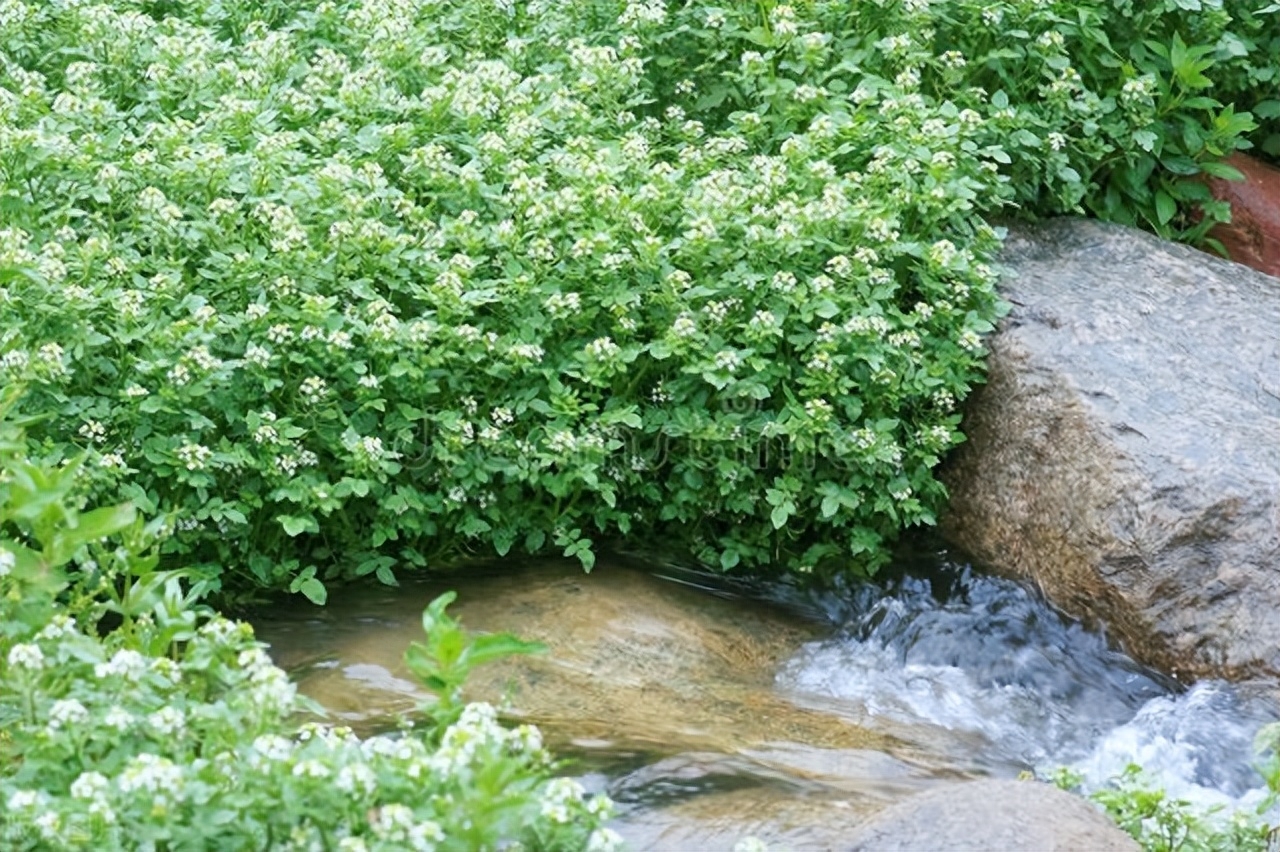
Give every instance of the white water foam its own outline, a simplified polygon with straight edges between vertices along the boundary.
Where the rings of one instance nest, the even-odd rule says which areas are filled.
[[[1256,807],[1266,792],[1254,764],[1253,740],[1259,728],[1278,714],[1263,696],[1253,696],[1221,682],[1202,682],[1186,690],[1108,647],[1104,638],[1057,614],[1036,596],[1012,582],[962,573],[939,601],[927,580],[904,580],[894,588],[861,598],[862,602],[840,616],[844,627],[837,637],[805,646],[778,674],[778,687],[802,701],[811,696],[871,723],[878,717],[911,724],[926,723],[956,734],[982,738],[986,767],[1022,766],[1044,772],[1065,764],[1084,775],[1086,788],[1100,788],[1134,762],[1171,795],[1202,806]]]

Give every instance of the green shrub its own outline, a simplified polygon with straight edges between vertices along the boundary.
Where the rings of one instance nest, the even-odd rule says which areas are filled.
[[[57,413],[35,433],[53,455],[90,450],[93,493],[179,514],[170,552],[229,586],[287,587],[323,601],[326,580],[446,562],[461,555],[558,550],[591,565],[596,543],[622,537],[686,551],[707,564],[875,570],[901,527],[931,522],[945,494],[931,469],[958,439],[955,405],[981,377],[981,338],[999,314],[992,263],[999,236],[978,217],[1015,207],[1038,215],[1083,208],[1194,238],[1222,209],[1196,225],[1186,213],[1205,191],[1182,178],[1242,143],[1252,119],[1206,100],[1201,75],[1218,67],[1239,86],[1270,74],[1273,16],[1240,25],[1207,0],[1151,8],[1103,2],[926,0],[665,6],[660,0],[553,2],[346,0],[339,2],[2,0],[0,21],[0,206],[8,226],[0,236],[0,382],[30,382],[29,410]]]
[[[999,163],[1005,186],[979,201],[978,210],[993,211],[1002,200],[1038,217],[1085,210],[1104,219],[1139,225],[1171,238],[1196,241],[1229,211],[1212,201],[1196,174],[1238,175],[1216,160],[1255,140],[1269,149],[1280,136],[1280,5],[1264,0],[1075,0],[1064,2],[1017,0],[879,0],[858,6],[834,0],[782,4],[767,1],[756,4],[683,4],[674,25],[663,32],[652,68],[660,102],[676,102],[716,129],[744,110],[759,113],[769,134],[778,141],[807,126],[818,115],[892,109],[912,119],[896,125],[906,131],[926,118],[901,105],[904,96],[922,98],[926,108],[971,115],[970,154]],[[893,131],[883,127],[878,144],[893,148]],[[1270,121],[1259,131],[1250,108]],[[925,158],[938,145],[925,136]]]
[[[618,836],[601,827],[612,807],[605,797],[588,798],[572,779],[556,778],[536,728],[503,729],[488,704],[459,705],[455,689],[469,667],[501,654],[529,650],[509,637],[483,637],[473,646],[443,614],[444,601],[433,604],[415,670],[430,676],[447,674],[425,730],[359,739],[348,730],[291,724],[290,717],[305,706],[284,673],[272,665],[248,625],[200,612],[185,597],[178,576],[149,571],[151,559],[128,543],[144,532],[128,506],[79,513],[68,495],[71,469],[54,470],[21,459],[19,442],[0,434],[0,724],[0,845],[6,850],[317,850],[474,850],[478,849],[601,850],[617,848]],[[90,574],[64,574],[65,561],[91,544],[99,555],[113,559]],[[102,617],[109,612],[124,625],[104,635]],[[99,599],[102,581],[116,592]]]
[[[203,564],[248,566],[246,581],[324,596],[322,580],[339,573],[390,578],[393,567],[474,552],[559,549],[590,564],[598,538],[660,538],[727,569],[741,562],[811,567],[825,557],[857,557],[870,569],[885,559],[883,543],[903,525],[930,521],[943,493],[930,470],[957,437],[955,403],[979,376],[980,337],[995,316],[994,232],[966,213],[992,177],[961,150],[974,127],[941,113],[940,151],[906,184],[897,169],[838,170],[831,158],[850,147],[865,161],[886,132],[884,121],[828,121],[777,146],[749,129],[712,136],[678,110],[649,117],[641,44],[663,20],[660,5],[532,4],[366,2],[276,5],[224,2],[13,5],[0,36],[9,54],[0,142],[9,227],[0,238],[0,268],[9,296],[0,308],[4,378],[31,382],[28,409],[58,413],[37,431],[52,453],[89,448],[96,494],[129,496],[143,510],[180,510],[174,549]]]

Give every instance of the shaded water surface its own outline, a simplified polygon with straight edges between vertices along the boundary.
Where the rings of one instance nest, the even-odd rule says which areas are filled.
[[[718,577],[649,563],[644,570],[607,564],[586,577],[575,565],[556,563],[471,571],[434,583],[344,591],[323,608],[289,604],[257,620],[259,634],[302,687],[340,720],[367,731],[381,727],[425,696],[399,661],[407,644],[421,637],[421,608],[446,587],[459,591],[453,612],[472,630],[506,630],[549,644],[550,653],[479,670],[469,690],[471,698],[508,702],[512,718],[537,722],[556,751],[570,755],[587,786],[608,791],[622,808],[618,828],[635,849],[727,849],[748,833],[797,850],[838,848],[856,823],[885,805],[944,780],[1072,765],[1098,784],[1136,759],[1174,792],[1204,801],[1250,803],[1261,797],[1261,779],[1251,770],[1253,734],[1274,715],[1270,691],[1203,682],[1187,690],[1134,662],[1015,582],[981,576],[929,550],[907,555],[877,583],[845,584],[817,593],[775,586],[730,584]]]

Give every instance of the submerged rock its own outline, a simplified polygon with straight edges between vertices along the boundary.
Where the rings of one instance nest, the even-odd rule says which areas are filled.
[[[963,428],[969,439],[943,469],[952,503],[941,524],[950,541],[1000,573],[1033,580],[1054,603],[1073,615],[1099,620],[1139,659],[1181,677],[1274,675],[1280,672],[1280,433],[1280,280],[1128,228],[1081,220],[1061,220],[1011,233],[1003,259],[1009,272],[1001,289],[1014,308],[990,341],[989,381],[967,403]]]
[[[1137,852],[1141,847],[1086,801],[1046,784],[1029,781],[985,780],[957,783],[926,791],[888,808],[857,829],[849,852],[990,852],[997,849],[1006,852]]]
[[[460,575],[402,588],[346,589],[323,607],[278,608],[255,624],[278,664],[292,671],[301,689],[341,721],[366,730],[383,725],[428,697],[401,661],[407,645],[422,638],[421,610],[446,587],[460,593],[450,612],[470,630],[508,632],[547,644],[548,653],[478,668],[466,687],[468,699],[508,703],[510,717],[537,723],[555,751],[609,767],[609,791],[621,804],[620,829],[635,852],[681,848],[728,852],[748,832],[795,849],[830,849],[845,833],[849,823],[957,773],[930,749],[932,733],[886,724],[876,732],[825,708],[792,702],[775,688],[775,672],[820,630],[816,625],[760,603],[719,597],[634,570],[603,564],[587,575],[574,563],[505,570],[492,576]]]
[[[751,601],[724,599],[640,572],[606,565],[587,575],[574,563],[505,570],[490,576],[446,578],[431,585],[410,585],[397,589],[346,590],[325,607],[276,612],[257,627],[279,664],[294,671],[300,688],[345,723],[359,726],[410,710],[429,695],[416,683],[401,659],[410,642],[422,639],[421,614],[427,602],[446,588],[457,588],[460,597],[450,611],[467,629],[489,632],[503,631],[548,645],[548,653],[480,667],[467,683],[467,699],[509,703],[511,716],[539,724],[553,738],[672,753],[694,749],[741,750],[783,741],[833,749],[881,749],[902,744],[845,720],[789,702],[772,687],[777,668],[818,632],[813,624]]]

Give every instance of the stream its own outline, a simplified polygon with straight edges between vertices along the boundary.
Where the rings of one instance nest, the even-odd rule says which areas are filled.
[[[609,563],[589,576],[566,564],[511,565],[398,588],[343,589],[324,609],[287,603],[254,625],[280,664],[340,722],[371,732],[424,696],[398,660],[406,645],[419,637],[421,607],[446,587],[460,592],[453,612],[472,630],[507,630],[548,643],[549,655],[503,663],[479,674],[469,697],[507,702],[510,718],[535,722],[589,789],[607,791],[620,806],[615,827],[635,850],[729,849],[745,834],[797,851],[835,849],[858,821],[893,802],[943,781],[1072,767],[1097,787],[1135,761],[1172,794],[1206,805],[1256,806],[1266,791],[1254,769],[1253,739],[1260,726],[1277,718],[1275,685],[1202,682],[1186,687],[1139,665],[1017,583],[977,573],[927,543],[908,550],[873,583],[840,583],[819,593],[781,584],[744,584],[648,560],[642,570]]]

